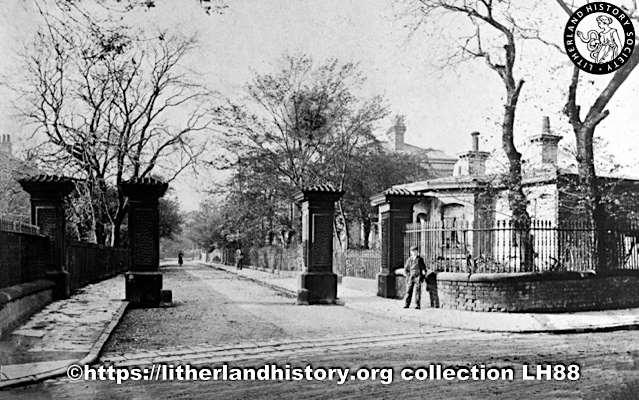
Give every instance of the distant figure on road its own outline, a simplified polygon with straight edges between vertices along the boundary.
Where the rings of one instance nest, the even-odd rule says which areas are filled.
[[[406,289],[405,305],[404,308],[409,308],[413,294],[413,289],[415,289],[415,297],[416,309],[420,309],[421,305],[421,282],[425,279],[426,273],[426,267],[423,258],[419,256],[417,245],[410,248],[410,256],[406,261],[404,268],[405,269]]]
[[[235,265],[237,270],[242,270],[243,266],[242,260],[243,260],[244,255],[241,249],[239,248],[238,248],[235,253]]]
[[[183,265],[183,253],[181,250],[178,254],[178,263],[180,266]]]

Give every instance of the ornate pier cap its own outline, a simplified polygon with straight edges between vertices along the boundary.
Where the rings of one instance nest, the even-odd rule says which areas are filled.
[[[153,178],[133,178],[120,184],[121,190],[124,196],[128,197],[129,201],[140,202],[157,202],[159,198],[164,195],[168,188],[168,184]]]
[[[130,271],[126,273],[125,291],[127,299],[133,307],[158,307],[161,301],[162,281],[162,275],[159,271],[159,218],[158,201],[164,194],[168,188],[168,184],[153,178],[137,178],[120,183],[122,194],[128,198],[129,205],[128,216],[130,267]]]
[[[423,197],[423,195],[404,188],[391,188],[370,198],[372,206],[376,206],[380,207],[388,204],[407,203],[411,203],[411,205],[419,201]]]
[[[30,196],[31,212],[31,223],[40,227],[40,232],[50,238],[51,243],[50,252],[51,261],[46,276],[55,283],[54,294],[54,299],[64,299],[70,297],[70,278],[65,266],[66,234],[66,218],[63,204],[64,198],[72,192],[75,188],[73,181],[64,177],[53,175],[36,175],[17,180],[23,188]]]
[[[71,179],[55,175],[41,174],[19,179],[18,181],[25,191],[30,194],[32,200],[55,200],[62,199],[73,191],[75,187],[75,185]]]
[[[345,192],[337,190],[332,185],[326,184],[309,187],[298,191],[294,193],[293,197],[296,202],[301,203],[305,201],[317,201],[330,202],[334,203],[342,198]]]
[[[396,282],[395,269],[402,267],[404,263],[403,245],[403,232],[407,223],[412,223],[413,207],[424,195],[404,188],[392,188],[371,197],[371,205],[379,207],[381,227],[381,240],[382,254],[381,270],[377,276],[378,282],[378,296],[386,298],[394,298],[396,294]]]
[[[304,270],[299,277],[298,304],[333,304],[337,298],[337,276],[333,271],[332,259],[333,255],[333,231],[334,203],[343,197],[344,191],[339,191],[330,185],[319,185],[300,190],[294,194],[294,199],[302,204],[302,242],[304,257]]]

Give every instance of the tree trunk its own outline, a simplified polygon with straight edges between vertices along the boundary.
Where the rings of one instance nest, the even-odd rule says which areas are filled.
[[[348,248],[350,239],[349,234],[348,225],[343,208],[342,200],[341,199],[337,202],[338,206],[338,217],[342,223],[342,229],[341,233],[337,228],[335,233],[338,235],[339,241],[341,245],[341,251],[346,251]]]
[[[118,209],[114,218],[113,219],[112,227],[111,244],[112,247],[122,247],[122,238],[121,227],[127,214],[128,208],[128,204],[126,199],[120,192],[118,187]]]
[[[96,182],[92,197],[92,204],[95,224],[94,228],[95,234],[95,239],[97,244],[104,245],[107,237],[105,228],[109,223],[107,214],[103,207],[106,203],[101,199],[106,199],[107,195],[107,185],[103,178],[97,178],[97,182]]]
[[[507,94],[507,102],[505,106],[504,118],[502,128],[502,147],[507,156],[509,163],[509,173],[505,180],[506,185],[508,192],[508,200],[512,215],[513,222],[516,233],[515,242],[510,244],[518,246],[520,253],[522,271],[531,271],[533,268],[533,258],[534,250],[532,247],[533,241],[530,233],[531,221],[530,216],[527,210],[527,199],[523,190],[521,160],[521,153],[518,152],[514,144],[514,126],[516,106],[523,81],[520,81],[519,85],[515,87],[508,85]]]
[[[95,239],[97,244],[103,245],[106,243],[105,220],[103,213],[101,211],[97,211],[98,214],[96,219],[95,230]]]
[[[123,220],[123,218],[120,219],[116,218],[113,221],[112,226],[111,239],[111,246],[114,247],[122,247],[122,243],[121,242],[122,238],[121,227]]]
[[[370,236],[371,228],[371,218],[367,215],[362,218],[363,230],[364,235],[363,240],[363,248],[366,249],[370,249],[369,236]]]
[[[579,183],[578,190],[587,221],[590,223],[595,234],[596,265],[605,270],[607,266],[607,252],[605,240],[605,227],[606,213],[604,205],[602,202],[600,189],[598,184],[594,162],[593,140],[595,128],[581,124],[575,130],[577,146],[577,156],[579,179]],[[615,259],[614,255],[608,259]]]
[[[594,129],[583,125],[575,130],[577,146],[577,156],[580,191],[583,196],[584,207],[587,217],[594,220],[601,208],[601,198],[596,179],[596,173],[594,163],[594,156],[593,143]]]

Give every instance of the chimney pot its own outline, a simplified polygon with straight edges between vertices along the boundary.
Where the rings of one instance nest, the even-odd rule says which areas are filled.
[[[542,134],[551,134],[550,129],[550,123],[549,118],[548,116],[544,116],[542,122]]]
[[[542,130],[541,134],[530,137],[530,141],[533,146],[530,153],[529,160],[537,168],[555,170],[557,166],[558,158],[558,143],[562,138],[561,136],[551,133],[549,116],[544,116],[542,120]]]
[[[486,161],[489,156],[488,152],[479,151],[479,138],[480,132],[475,131],[471,133],[472,141],[472,150],[466,152],[459,155],[459,159],[457,162],[453,171],[453,176],[480,176],[485,174],[485,165]]]
[[[479,141],[478,137],[480,134],[481,133],[476,131],[471,133],[472,139],[472,151],[479,151]]]

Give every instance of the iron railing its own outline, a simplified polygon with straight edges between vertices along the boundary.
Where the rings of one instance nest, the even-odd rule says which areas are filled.
[[[301,271],[303,268],[302,249],[301,245],[293,245],[289,246],[275,246],[253,247],[241,249],[244,255],[242,262],[244,266],[252,266],[276,270],[295,271]],[[217,249],[209,253],[204,253],[202,259],[208,262],[214,262],[229,265],[234,265],[236,249],[232,248]]]
[[[342,276],[357,277],[357,278],[376,279],[377,275],[381,269],[381,250],[363,250],[349,249],[345,251],[338,250],[334,251],[333,260],[333,268],[334,272]]]
[[[50,257],[50,241],[48,237],[28,233],[0,231],[0,289],[45,278],[45,273]]]
[[[408,224],[405,231],[404,254],[408,258],[410,246],[418,246],[421,254],[430,268],[441,271],[479,273],[551,271],[580,271],[608,269],[639,269],[639,248],[637,244],[639,236],[639,225],[635,223],[607,223],[606,228],[602,234],[603,245],[598,247],[594,228],[590,224],[579,221],[569,221],[557,226],[549,221],[532,221],[529,229],[518,228],[511,220],[488,222],[449,221]]]
[[[66,268],[69,273],[71,288],[76,289],[88,284],[112,277],[129,269],[129,253],[127,249],[123,248],[117,248],[95,244],[76,241],[68,241],[66,248]]]
[[[0,217],[0,231],[6,232],[21,233],[35,235],[40,235],[40,228],[37,226],[29,224],[19,221],[7,218]]]

